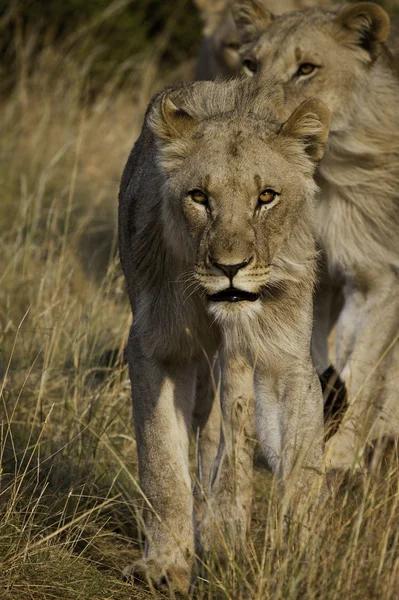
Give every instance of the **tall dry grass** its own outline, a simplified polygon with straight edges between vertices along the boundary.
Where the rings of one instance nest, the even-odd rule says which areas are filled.
[[[131,146],[139,131],[144,110],[153,91],[163,83],[154,56],[143,56],[135,69],[131,88],[119,89],[117,76],[95,100],[88,100],[84,66],[60,49],[47,48],[15,91],[1,106],[3,124],[0,139],[0,237],[1,258],[0,285],[1,413],[0,446],[0,600],[104,599],[147,598],[153,593],[119,582],[120,570],[142,553],[141,496],[137,480],[137,462],[130,404],[130,387],[123,361],[108,351],[123,348],[129,326],[130,314],[116,252],[116,200],[120,174]],[[245,556],[233,557],[223,566],[212,556],[205,557],[193,594],[199,599],[292,600],[297,598],[337,600],[344,596],[353,600],[398,598],[399,583],[399,482],[397,453],[389,453],[379,474],[352,473],[315,516],[308,545],[300,548],[297,524],[292,523],[285,551],[280,548],[275,529],[276,486],[262,464],[256,467],[254,516]]]
[[[64,54],[62,48],[49,47],[38,56],[28,76],[21,77],[18,87],[1,105],[0,168],[1,193],[0,210],[0,371],[1,405],[0,455],[1,461],[0,498],[0,598],[123,598],[132,596],[118,580],[120,563],[133,547],[137,537],[136,524],[135,445],[131,420],[130,392],[122,360],[110,367],[111,351],[124,346],[130,315],[116,252],[117,193],[122,168],[138,132],[148,99],[160,83],[155,59],[144,55],[132,74],[131,85],[121,92],[118,73],[94,102],[89,97],[84,65],[78,63],[72,53]]]

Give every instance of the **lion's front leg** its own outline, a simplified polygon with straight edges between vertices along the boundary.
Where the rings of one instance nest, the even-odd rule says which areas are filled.
[[[195,403],[193,418],[193,424],[198,446],[198,455],[196,491],[195,495],[199,501],[210,493],[211,474],[220,444],[221,422],[220,389],[220,362],[217,355],[210,360],[203,359],[198,363]]]
[[[255,444],[253,366],[243,357],[233,357],[223,352],[221,359],[221,394],[222,416],[222,435],[218,454],[214,468],[210,497],[207,503],[200,529],[201,544],[207,549],[214,549],[219,552],[240,547],[245,539],[250,520],[252,499],[253,467],[253,458]]]
[[[292,517],[304,524],[301,538],[306,539],[306,526],[312,511],[312,506],[320,493],[325,494],[325,479],[322,464],[324,442],[323,437],[323,398],[319,379],[310,361],[304,364],[294,364],[284,373],[279,373],[277,379],[270,376],[270,369],[258,367],[256,374],[256,422],[260,444],[272,470],[278,477],[282,494],[281,513],[287,524]],[[314,487],[315,496],[310,494]]]
[[[397,276],[393,273],[383,273],[368,280],[368,286],[362,287],[355,281],[348,281],[345,288],[345,305],[338,324],[337,341],[338,366],[342,369],[342,376],[348,388],[349,409],[343,423],[338,431],[329,441],[327,447],[327,459],[329,467],[346,469],[358,465],[367,442],[375,436],[386,435],[397,435],[399,428],[398,394],[395,379],[398,368],[397,362],[399,354],[395,347],[398,339],[399,303],[399,288]]]
[[[195,381],[195,366],[162,365],[155,360],[145,358],[138,347],[140,343],[136,340],[128,346],[129,369],[132,387],[133,406],[139,464],[140,482],[144,499],[146,516],[145,521],[146,539],[144,560],[125,570],[126,577],[141,579],[161,588],[186,592],[189,586],[194,550],[193,507],[191,484],[188,465],[188,448]]]

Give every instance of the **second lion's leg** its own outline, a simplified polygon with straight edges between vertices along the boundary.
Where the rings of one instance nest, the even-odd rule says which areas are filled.
[[[395,403],[395,395],[388,389],[390,374],[394,372],[390,367],[394,359],[398,337],[399,303],[398,284],[395,276],[390,273],[383,273],[370,279],[367,286],[361,286],[354,281],[348,282],[345,291],[345,306],[340,317],[337,348],[342,370],[342,376],[347,386],[350,407],[341,427],[328,443],[327,456],[329,466],[333,468],[348,468],[358,464],[366,442],[372,436],[375,425],[380,434],[398,431],[398,416],[390,409]]]

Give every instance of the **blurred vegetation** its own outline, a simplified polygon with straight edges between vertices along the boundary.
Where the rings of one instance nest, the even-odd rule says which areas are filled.
[[[155,595],[119,581],[122,568],[142,555],[142,499],[137,483],[137,455],[131,411],[131,392],[122,351],[128,335],[131,315],[118,261],[115,256],[117,195],[121,172],[127,156],[140,131],[144,112],[154,91],[179,76],[188,76],[202,31],[193,0],[0,0],[0,82],[2,126],[0,141],[0,246],[1,250],[0,303],[0,600],[148,600]],[[298,543],[300,530],[293,527],[285,556],[279,548],[274,523],[275,483],[259,464],[255,476],[255,503],[247,554],[225,566],[209,555],[197,583],[196,600],[303,599],[397,600],[399,583],[399,460],[395,447],[376,476],[354,473],[326,507],[314,515],[313,534],[307,546]],[[120,350],[115,365],[109,360],[110,351]],[[91,92],[91,103],[81,102]]]
[[[35,66],[35,61],[43,49],[50,46],[56,47],[69,56],[75,52],[77,61],[84,65],[88,88],[92,92],[97,92],[119,70],[119,85],[128,81],[143,53],[153,52],[155,61],[165,70],[175,69],[195,57],[201,38],[201,20],[193,0],[176,0],[172,2],[163,0],[64,0],[0,0],[0,92],[7,93],[19,78],[25,79]],[[399,0],[375,0],[392,14],[399,12]]]
[[[86,70],[92,88],[97,89],[113,77],[116,67],[124,66],[124,80],[128,79],[135,62],[140,59],[140,53],[151,49],[166,70],[195,55],[201,34],[201,26],[199,16],[192,0],[176,0],[169,2],[161,0],[67,0],[63,3],[58,0],[0,0],[0,77],[2,92],[10,90],[18,77],[27,75],[26,71],[33,69],[36,58],[44,48],[55,45],[70,55],[75,49]]]

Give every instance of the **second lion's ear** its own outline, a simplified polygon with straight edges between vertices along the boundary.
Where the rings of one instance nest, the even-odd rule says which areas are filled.
[[[254,42],[272,21],[275,17],[269,10],[265,8],[264,3],[260,0],[234,0],[231,7],[234,20],[238,31],[241,44],[246,44]]]
[[[390,20],[389,16],[384,9],[380,6],[371,2],[361,2],[354,5],[346,5],[339,13],[335,22],[344,28],[344,30],[354,41],[354,42],[368,51],[372,58],[376,58],[380,50],[380,44],[385,41],[388,37],[390,29]]]
[[[282,135],[300,140],[303,144],[306,152],[313,161],[317,162],[321,160],[324,154],[324,146],[328,137],[330,122],[330,112],[324,103],[317,99],[311,98],[302,103],[292,114],[283,126],[281,132]]]
[[[161,97],[152,108],[148,118],[148,123],[153,132],[160,138],[165,140],[170,139],[179,139],[190,133],[196,126],[196,120],[187,112],[176,104],[166,92]]]

